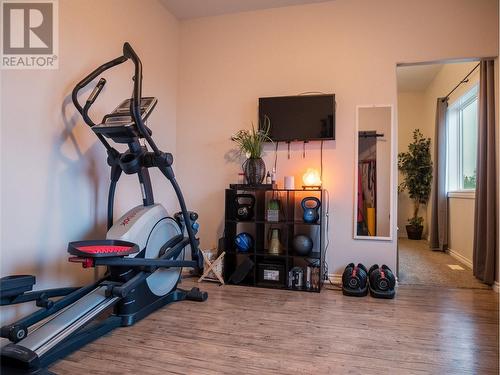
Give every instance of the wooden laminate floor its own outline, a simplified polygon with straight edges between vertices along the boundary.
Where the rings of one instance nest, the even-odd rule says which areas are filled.
[[[374,374],[498,374],[499,357],[498,336],[498,295],[490,290],[428,288],[404,285],[398,288],[396,299],[387,301],[369,297],[359,298],[345,297],[338,291],[324,290],[319,294],[230,286],[220,286],[204,282],[201,287],[209,292],[209,300],[203,303],[187,302],[175,303],[156,312],[134,326],[116,330],[53,365],[50,369],[57,374]],[[193,284],[193,280],[184,280],[182,285],[185,289]]]

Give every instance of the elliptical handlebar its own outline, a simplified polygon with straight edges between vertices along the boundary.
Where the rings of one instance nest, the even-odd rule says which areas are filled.
[[[88,105],[92,105],[97,97],[100,93],[106,83],[106,81],[104,78],[100,78],[99,82],[98,83],[87,100]]]
[[[90,119],[86,113],[85,113],[84,109],[80,104],[78,100],[78,95],[79,91],[88,85],[88,84],[105,71],[110,69],[115,66],[124,63],[128,59],[124,56],[120,56],[100,66],[88,75],[78,83],[75,87],[72,92],[72,100],[75,106],[79,112],[84,118],[85,122],[91,127],[95,125]],[[90,106],[94,102],[100,91],[96,94]],[[93,95],[91,93],[90,99]]]
[[[128,59],[132,60],[135,66],[134,81],[134,86],[131,103],[131,113],[135,123],[137,126],[140,133],[146,140],[154,152],[157,156],[161,155],[161,152],[153,140],[145,125],[141,115],[142,84],[142,63],[140,59],[129,43],[125,42],[123,46],[123,55]]]
[[[93,80],[106,71],[130,59],[134,64],[135,68],[134,77],[134,86],[131,101],[131,106],[130,110],[135,123],[140,133],[146,140],[156,155],[160,155],[161,152],[156,145],[146,127],[142,118],[141,113],[142,83],[142,63],[140,59],[129,43],[125,42],[123,46],[123,55],[108,62],[100,66],[79,82],[72,91],[72,100],[75,106],[83,118],[87,125],[91,127],[96,126],[88,114],[90,108],[100,93],[106,82],[106,80],[102,78],[98,83],[90,95],[83,107],[78,100],[78,92],[85,87]]]

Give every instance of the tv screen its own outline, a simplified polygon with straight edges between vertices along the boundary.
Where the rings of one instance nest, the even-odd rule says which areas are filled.
[[[329,94],[327,95],[314,95],[292,96],[259,98],[259,127],[263,128],[265,116],[269,117],[270,123],[270,138],[274,141],[283,141],[287,142],[292,141],[329,140],[335,140],[335,94]]]

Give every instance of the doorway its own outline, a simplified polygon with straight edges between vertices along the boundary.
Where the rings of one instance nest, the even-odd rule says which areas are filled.
[[[472,274],[472,255],[475,188],[475,170],[477,150],[477,98],[479,79],[478,61],[461,61],[397,66],[398,100],[398,153],[399,167],[398,180],[400,188],[398,195],[398,257],[399,283],[404,284],[466,288],[490,288],[477,280]],[[448,241],[441,251],[433,251],[429,243],[432,214],[430,195],[433,166],[436,151],[446,153],[446,167],[447,221]],[[436,140],[436,113],[439,109],[438,98],[446,102],[444,111],[446,135],[444,144]],[[427,165],[430,175],[416,174],[415,168],[420,168],[420,173]],[[421,233],[415,233],[415,228],[421,228]]]

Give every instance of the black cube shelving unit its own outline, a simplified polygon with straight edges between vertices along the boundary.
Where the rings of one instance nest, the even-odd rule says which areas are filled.
[[[225,193],[225,229],[224,241],[226,254],[224,260],[224,279],[229,281],[236,268],[248,258],[253,262],[254,266],[238,285],[274,288],[315,292],[320,292],[323,284],[325,267],[325,210],[323,206],[325,199],[325,191],[320,189],[300,189],[292,190],[278,189],[262,186],[251,187],[231,186]],[[238,220],[236,215],[235,200],[239,194],[250,194],[255,197],[254,214],[250,220]],[[301,200],[306,197],[317,197],[321,203],[319,210],[319,220],[314,223],[305,223],[303,219],[303,210],[301,206]],[[307,255],[300,255],[295,252],[292,244],[294,237],[300,233],[309,236],[313,241],[313,250]],[[240,252],[235,245],[235,237],[241,232],[248,232],[254,238],[254,247],[247,252]],[[269,237],[270,229],[279,228],[281,248],[281,252],[277,254],[268,252]],[[272,264],[280,272],[284,272],[283,282],[267,282],[262,280],[263,268],[273,268]],[[296,267],[303,268],[303,287],[299,288],[290,286],[289,271]],[[280,202],[279,221],[269,221],[267,215],[268,204],[271,199],[278,199]],[[318,268],[319,276],[315,288],[306,288],[307,266]]]

